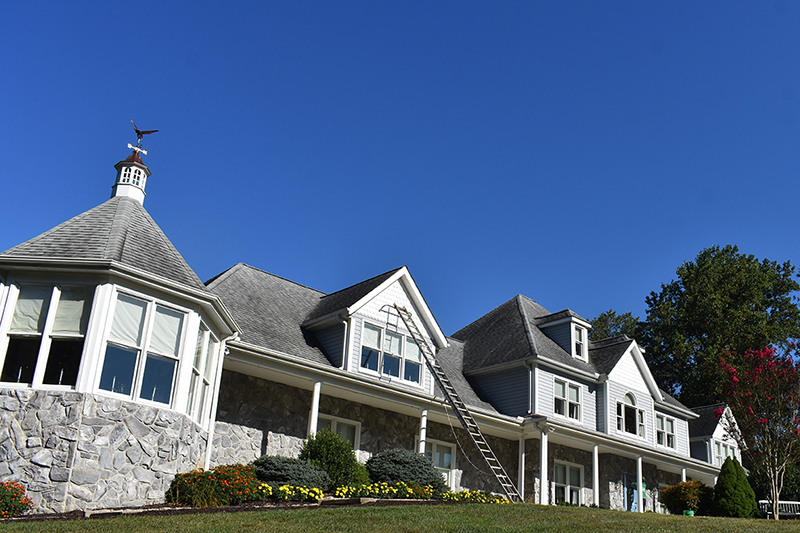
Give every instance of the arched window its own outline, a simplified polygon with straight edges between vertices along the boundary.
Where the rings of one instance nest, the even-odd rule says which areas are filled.
[[[617,430],[638,436],[644,439],[645,433],[645,417],[644,410],[636,408],[636,400],[634,395],[630,392],[625,394],[623,402],[617,402]]]
[[[141,169],[136,168],[133,172],[133,179],[132,181],[133,185],[139,186],[143,174],[141,170]]]
[[[129,167],[125,167],[122,172],[121,183],[130,183],[131,177],[131,168]]]

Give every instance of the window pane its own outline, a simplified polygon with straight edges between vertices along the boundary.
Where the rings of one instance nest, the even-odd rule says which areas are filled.
[[[569,484],[575,487],[580,487],[580,469],[573,467],[569,467]]]
[[[569,390],[569,397],[570,401],[577,402],[579,401],[579,391],[578,387],[570,385]]]
[[[146,302],[122,294],[118,294],[117,303],[110,336],[114,340],[127,345],[136,347],[140,346],[144,314],[146,310]]]
[[[656,420],[657,429],[662,430],[664,429],[664,418],[660,416],[658,416],[657,415]]]
[[[336,432],[342,440],[344,440],[350,443],[352,448],[355,448],[355,442],[356,426],[339,421],[337,421],[337,428]]]
[[[318,420],[317,427],[317,431],[320,431],[324,429],[331,430],[332,424],[332,420],[323,418],[319,418]]]
[[[207,381],[211,381],[212,374],[215,369],[215,363],[218,350],[219,343],[213,334],[209,334],[208,352],[206,356],[206,362],[204,371],[204,375]]]
[[[151,354],[148,354],[141,388],[140,397],[157,402],[168,404],[171,396],[171,389],[176,361],[163,357]]]
[[[440,444],[436,444],[436,466],[440,468],[447,469],[451,469],[452,453],[452,447]]]
[[[52,292],[52,288],[44,286],[21,286],[11,326],[11,331],[23,333],[41,333],[43,329]]]
[[[387,375],[399,377],[400,365],[400,358],[388,354],[384,354],[383,363],[383,368],[382,372]]]
[[[559,398],[555,398],[554,409],[555,413],[561,415],[565,415],[565,402],[564,400]]]
[[[664,432],[662,431],[657,431],[657,444],[662,445],[664,445]]]
[[[556,381],[555,382],[555,396],[562,398],[566,398],[566,387],[564,382]]]
[[[674,420],[670,419],[667,419],[666,422],[666,427],[668,432],[670,433],[674,433]]]
[[[577,488],[571,488],[570,491],[570,503],[574,505],[579,505],[580,503],[580,496],[579,489]]]
[[[204,415],[205,399],[206,401],[207,392],[209,388],[207,384],[201,381],[200,392],[200,396],[197,404],[195,420],[200,421],[200,418]]]
[[[578,419],[580,418],[579,411],[579,404],[574,403],[570,403],[569,406],[569,417],[573,418],[574,419]]]
[[[391,332],[387,332],[385,336],[384,351],[396,355],[401,355],[401,348],[402,336]]]
[[[416,342],[412,338],[406,337],[406,351],[405,355],[407,360],[418,362],[422,361],[421,360],[421,352]]]
[[[566,465],[556,464],[555,467],[555,483],[566,484]]]
[[[417,363],[406,361],[404,371],[404,379],[408,381],[419,383],[420,379],[420,375],[421,365]]]
[[[668,434],[667,437],[667,446],[671,448],[674,448],[675,446],[675,439],[674,435]]]
[[[365,346],[366,347],[362,347],[361,363],[361,367],[377,372],[378,368],[378,361],[380,352],[374,349],[369,348]]]
[[[177,355],[179,347],[181,327],[184,315],[181,313],[161,307],[157,307],[153,329],[152,338],[150,342],[150,350],[165,355]]]
[[[130,394],[132,386],[134,372],[138,351],[124,348],[109,344],[107,348],[100,381],[99,388],[103,390],[124,394]]]
[[[200,381],[200,377],[197,373],[193,372],[191,377],[189,393],[188,398],[186,411],[189,415],[193,417],[195,413],[194,406],[195,392],[199,386]]]
[[[201,325],[198,331],[195,353],[193,361],[193,367],[199,372],[202,362],[202,358],[204,347],[206,329]]]
[[[40,338],[24,338],[10,337],[7,352],[2,372],[0,375],[0,381],[4,382],[21,383],[31,383],[38,356],[40,345]]]
[[[363,334],[362,345],[368,346],[377,350],[380,350],[380,343],[381,329],[375,327],[365,323]]]
[[[61,292],[56,312],[53,328],[53,333],[58,334],[76,334],[85,335],[91,304],[92,290],[83,288],[64,288]]]
[[[433,444],[428,442],[426,442],[425,453],[425,454],[433,463]]]
[[[566,501],[565,498],[565,490],[566,490],[564,486],[556,486],[555,489],[555,499],[556,503],[558,503]]]
[[[85,340],[81,338],[79,339],[52,339],[43,381],[44,384],[57,385],[66,385],[75,386]]]

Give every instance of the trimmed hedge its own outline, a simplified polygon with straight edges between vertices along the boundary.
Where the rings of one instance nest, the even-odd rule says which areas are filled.
[[[269,484],[277,489],[281,486],[285,485],[314,488],[318,488],[325,492],[331,489],[331,478],[323,469],[307,461],[299,459],[265,455],[252,462],[257,478],[261,481]]]
[[[413,483],[423,487],[431,486],[436,493],[443,493],[448,490],[442,476],[434,467],[431,461],[424,455],[402,449],[391,449],[377,454],[367,461],[366,466],[372,481],[378,483],[383,482],[391,484],[395,484],[400,482]]]

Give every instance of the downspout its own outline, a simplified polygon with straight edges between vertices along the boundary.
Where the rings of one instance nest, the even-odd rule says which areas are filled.
[[[221,383],[221,374],[225,356],[230,352],[226,343],[238,339],[238,332],[234,332],[233,334],[223,340],[220,347],[220,355],[217,368],[216,376],[216,380],[210,414],[207,440],[207,444],[203,468],[205,470],[209,470],[213,445],[213,441],[219,392]]]
[[[535,385],[533,377],[534,374],[533,369],[533,364],[527,361],[523,361],[524,367],[528,369],[529,379],[528,378],[529,384],[528,382],[529,387],[528,402],[527,414],[534,414],[534,403]]]
[[[343,345],[342,352],[342,364],[341,369],[346,371],[348,363],[349,355],[350,355],[348,350],[349,348],[350,323],[351,319],[349,315],[345,318],[341,318],[342,323],[344,327]]]

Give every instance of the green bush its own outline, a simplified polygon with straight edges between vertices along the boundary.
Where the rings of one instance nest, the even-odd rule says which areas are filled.
[[[704,485],[699,481],[689,481],[676,484],[660,491],[660,497],[662,502],[672,514],[682,514],[684,510],[693,510],[699,515],[707,515],[713,502],[713,489]]]
[[[760,516],[754,492],[748,481],[744,470],[736,459],[728,457],[722,465],[714,491],[714,504],[713,511],[716,516],[748,518],[754,518]]]
[[[269,484],[276,489],[285,485],[316,488],[326,491],[330,489],[331,479],[327,473],[318,466],[304,460],[292,458],[265,455],[256,460],[252,464],[255,469],[256,476],[261,481]]]
[[[239,504],[246,501],[260,498],[259,484],[253,467],[239,464],[221,466],[209,471],[196,470],[188,473],[176,475],[166,493],[165,498],[167,502],[188,505],[195,507],[215,507]]]
[[[405,449],[391,449],[377,454],[367,461],[366,466],[372,481],[377,483],[384,482],[391,484],[395,484],[399,482],[413,483],[423,487],[430,485],[436,493],[442,493],[446,491],[447,487],[442,476],[434,467],[431,461],[423,455]]]
[[[324,429],[309,437],[305,442],[299,455],[300,459],[309,461],[324,470],[330,476],[332,488],[348,485],[355,482],[361,474],[360,467],[350,443],[341,439],[338,435],[327,429]]]
[[[20,484],[16,482],[0,482],[0,518],[11,518],[20,516],[32,507],[32,503],[30,499],[25,496],[25,488]]]

